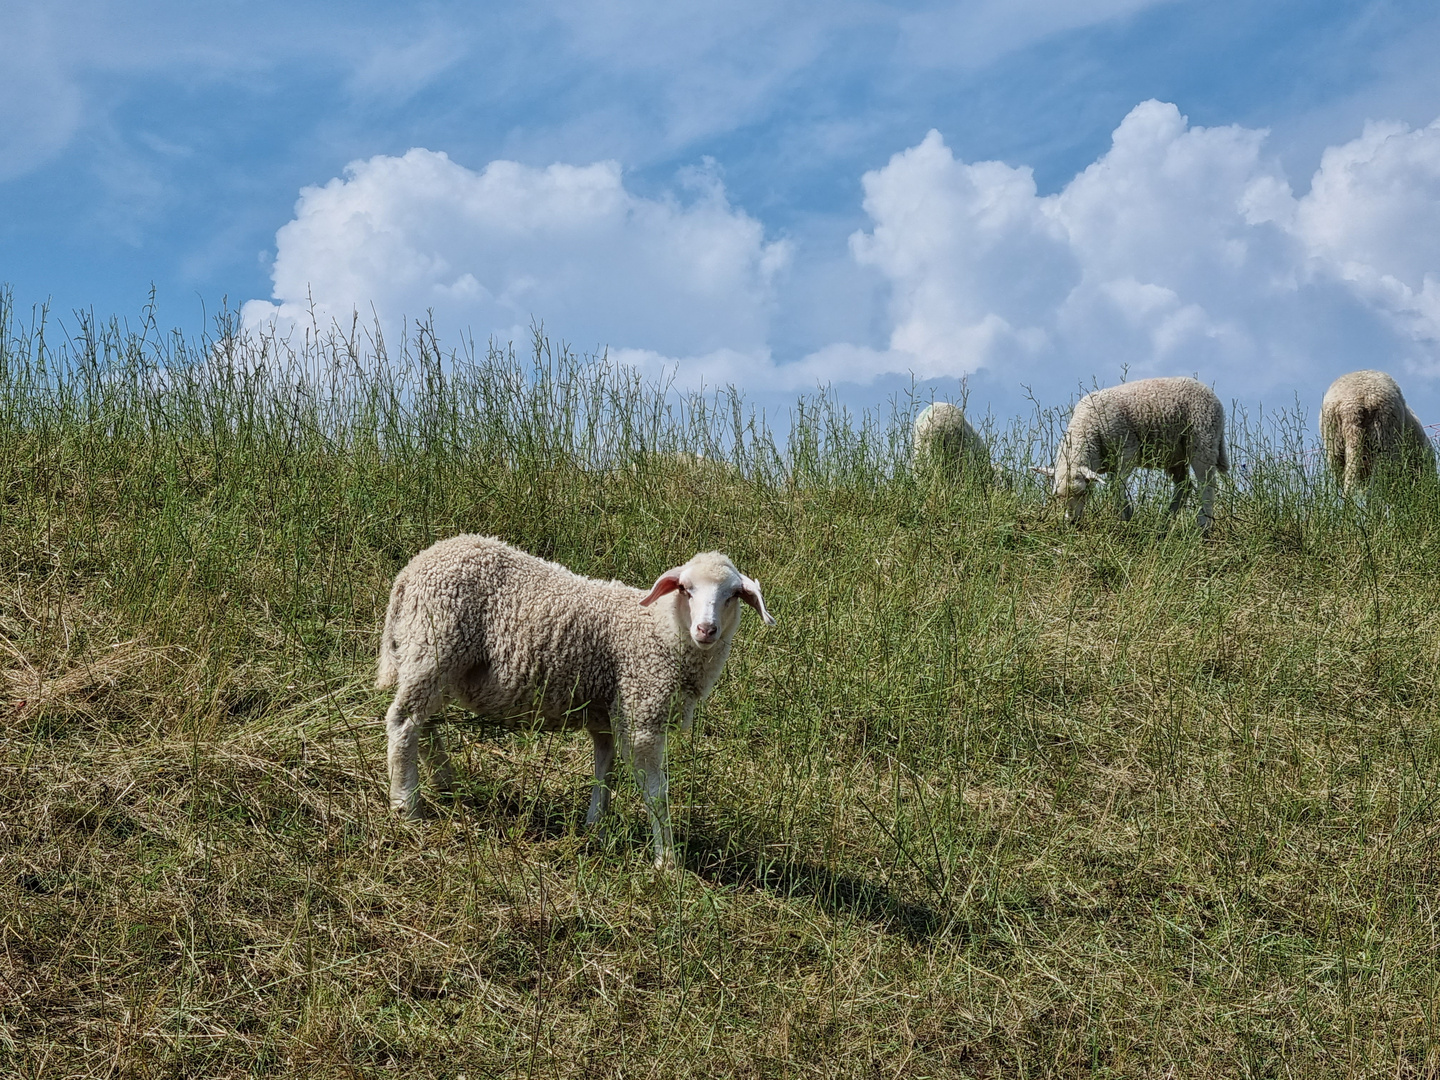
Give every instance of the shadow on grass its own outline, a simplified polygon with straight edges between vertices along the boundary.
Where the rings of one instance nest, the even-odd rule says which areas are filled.
[[[845,914],[878,924],[915,942],[929,941],[952,925],[954,919],[934,907],[899,896],[888,886],[796,858],[796,853],[779,843],[765,843],[765,837],[747,833],[744,837],[710,822],[693,820],[678,844],[685,867],[712,885],[757,889],[788,898],[808,897],[829,914]]]
[[[687,827],[677,828],[677,847],[683,866],[706,882],[721,887],[757,889],[787,898],[808,897],[829,914],[844,914],[877,924],[914,942],[925,942],[943,933],[965,933],[965,924],[940,907],[900,896],[891,887],[798,858],[794,850],[755,831],[728,828],[694,816]],[[523,837],[530,842],[557,840],[583,831],[583,807],[502,788],[469,791],[453,797],[479,827],[500,828],[519,823]],[[624,826],[612,818],[612,828],[618,829],[607,842],[649,849],[650,827],[642,816]]]
[[[502,829],[520,823],[520,835],[529,842],[554,841],[574,833],[583,817],[578,818],[573,809],[561,803],[536,798],[533,794],[502,788],[484,788],[459,791],[438,797],[437,803],[461,807],[468,818],[480,828]]]

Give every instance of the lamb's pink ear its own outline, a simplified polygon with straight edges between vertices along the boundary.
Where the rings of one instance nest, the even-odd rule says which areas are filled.
[[[742,590],[738,593],[739,598],[759,613],[766,625],[775,625],[775,619],[766,611],[759,583],[741,573]]]
[[[657,579],[648,595],[639,601],[640,606],[648,606],[667,594],[681,588],[680,575],[682,567],[676,567],[667,571]]]

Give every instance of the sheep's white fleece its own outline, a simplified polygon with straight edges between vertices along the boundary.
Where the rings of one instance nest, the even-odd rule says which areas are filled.
[[[1322,401],[1319,425],[1329,464],[1347,495],[1369,482],[1382,461],[1395,474],[1418,479],[1435,474],[1435,455],[1426,431],[1416,414],[1409,408],[1397,383],[1389,374],[1376,370],[1360,370],[1340,376],[1330,385]]]
[[[608,806],[615,734],[642,784],[656,837],[658,866],[674,859],[666,805],[664,754],[667,722],[678,716],[687,727],[697,702],[707,695],[721,674],[739,619],[738,601],[749,603],[771,624],[758,587],[719,552],[704,553],[662,576],[650,594],[619,582],[588,579],[489,536],[463,535],[439,542],[415,556],[394,580],[380,646],[377,686],[397,690],[387,716],[392,806],[410,815],[419,812],[417,748],[432,768],[439,787],[449,783],[448,760],[428,721],[449,700],[508,725],[533,724],[545,729],[585,728],[596,744],[596,786],[588,819],[592,824]],[[715,634],[713,642],[697,644],[691,609],[712,584],[723,592],[702,632]]]
[[[912,467],[919,469],[928,466],[938,468],[953,479],[971,471],[986,473],[991,465],[988,446],[968,421],[960,407],[947,402],[934,402],[921,412],[914,423],[912,442]]]
[[[1072,523],[1079,522],[1090,484],[1099,481],[1101,474],[1114,473],[1122,480],[1136,467],[1164,469],[1176,485],[1169,512],[1177,513],[1189,492],[1191,471],[1200,486],[1200,509],[1196,520],[1202,531],[1210,526],[1217,473],[1229,471],[1224,431],[1224,408],[1213,390],[1190,377],[1162,377],[1133,381],[1091,392],[1078,402],[1056,455],[1053,494],[1067,500],[1067,516]],[[1126,492],[1125,517],[1133,514],[1133,504]]]

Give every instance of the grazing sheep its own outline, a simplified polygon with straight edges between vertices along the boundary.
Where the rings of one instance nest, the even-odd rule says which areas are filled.
[[[1374,370],[1360,370],[1340,376],[1329,387],[1322,401],[1319,426],[1329,464],[1347,496],[1368,483],[1377,471],[1391,478],[1404,476],[1418,480],[1436,475],[1434,453],[1426,432],[1417,415],[1407,406],[1400,388],[1389,374]]]
[[[918,471],[925,468],[935,469],[951,480],[965,475],[988,475],[990,470],[989,450],[984,441],[967,420],[961,408],[948,402],[934,402],[923,410],[915,420],[913,431],[912,467]]]
[[[1059,448],[1054,468],[1037,468],[1038,472],[1053,478],[1053,494],[1066,500],[1066,519],[1074,525],[1081,520],[1090,484],[1104,484],[1102,473],[1114,473],[1122,484],[1135,467],[1164,469],[1176,485],[1169,509],[1171,515],[1179,511],[1189,492],[1191,471],[1200,486],[1200,508],[1196,522],[1203,532],[1210,527],[1217,473],[1228,471],[1223,405],[1213,391],[1193,377],[1162,377],[1124,383],[1087,394],[1077,404]],[[1133,503],[1127,489],[1123,516],[1127,521],[1133,513]]]
[[[450,699],[479,714],[512,726],[534,724],[545,730],[585,728],[595,748],[595,781],[586,822],[592,826],[608,808],[617,735],[620,752],[637,775],[654,832],[657,869],[673,865],[673,843],[668,817],[665,747],[667,722],[678,715],[687,731],[695,708],[719,678],[739,622],[739,601],[750,605],[772,626],[759,586],[719,552],[703,553],[661,575],[648,592],[616,582],[588,579],[488,536],[463,535],[439,542],[415,556],[395,577],[380,646],[377,687],[397,689],[386,718],[391,806],[410,817],[419,815],[417,751],[427,761],[436,788],[447,789],[451,781],[448,758],[429,719]]]

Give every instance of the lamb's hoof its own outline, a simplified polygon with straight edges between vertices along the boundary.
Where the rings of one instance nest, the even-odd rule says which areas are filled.
[[[433,810],[422,800],[417,798],[412,800],[400,801],[392,801],[391,806],[392,811],[401,820],[408,823],[418,823],[426,820],[433,816]]]

